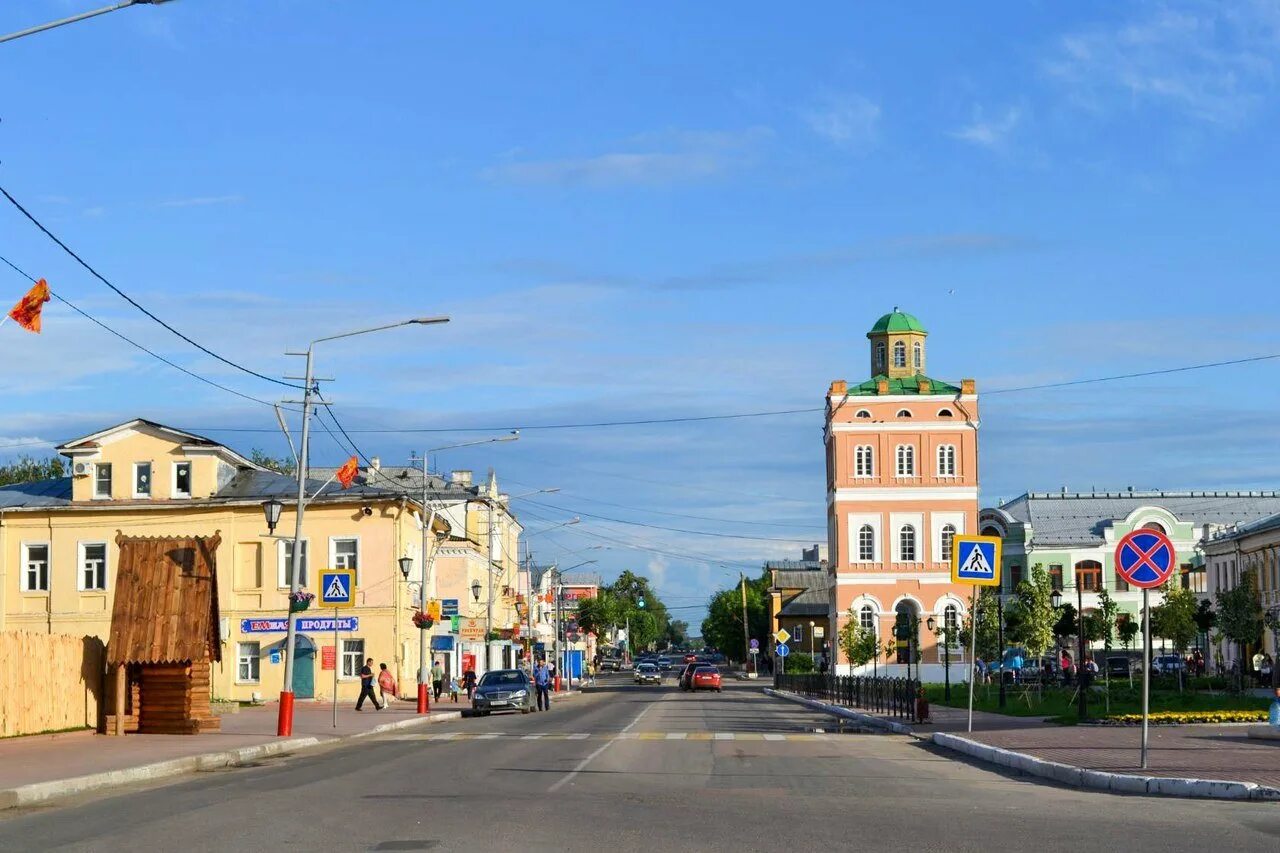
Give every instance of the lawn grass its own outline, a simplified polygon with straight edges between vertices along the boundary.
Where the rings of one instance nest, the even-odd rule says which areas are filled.
[[[1075,691],[1058,687],[1045,687],[1037,694],[1034,688],[1024,696],[1021,688],[1007,688],[1006,708],[998,707],[998,685],[979,685],[975,692],[974,706],[976,710],[1022,717],[1042,717],[1058,723],[1071,725],[1079,722],[1077,706],[1072,699]],[[1270,704],[1268,699],[1247,695],[1152,689],[1150,699],[1150,711],[1196,712],[1205,711],[1266,711]],[[1110,688],[1109,711],[1101,682],[1090,691],[1088,699],[1088,719],[1100,719],[1108,715],[1141,714],[1141,687],[1130,688],[1127,682],[1113,681]],[[929,703],[953,707],[968,707],[968,684],[953,684],[951,701],[944,700],[944,685],[927,683],[924,687]]]

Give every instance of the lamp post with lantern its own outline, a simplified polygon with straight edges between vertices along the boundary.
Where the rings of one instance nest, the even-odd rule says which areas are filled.
[[[1076,616],[1078,640],[1076,667],[1076,680],[1078,703],[1078,718],[1081,722],[1087,718],[1086,669],[1084,665],[1085,651],[1082,596],[1082,587],[1077,576],[1075,586],[1077,593],[1077,601]],[[1056,609],[1062,605],[1063,598],[1062,591],[1058,589],[1054,589],[1051,595],[1051,604]]]

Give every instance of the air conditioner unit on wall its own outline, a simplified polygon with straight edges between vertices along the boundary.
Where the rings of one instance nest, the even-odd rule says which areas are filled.
[[[73,464],[73,471],[75,476],[89,476],[92,470],[92,463],[80,461]]]

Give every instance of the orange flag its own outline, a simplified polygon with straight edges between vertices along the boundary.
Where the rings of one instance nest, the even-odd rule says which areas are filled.
[[[351,456],[336,473],[336,478],[340,483],[343,489],[349,488],[352,484],[358,472],[358,461],[356,456]]]
[[[21,326],[31,332],[40,333],[41,329],[41,313],[43,305],[51,300],[48,285],[44,279],[39,279],[30,290],[14,307],[7,315]]]

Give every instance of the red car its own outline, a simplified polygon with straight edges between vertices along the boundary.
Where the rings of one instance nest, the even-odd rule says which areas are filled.
[[[686,664],[697,663],[697,655],[692,653],[684,655],[683,662]]]
[[[717,668],[710,666],[699,666],[694,670],[690,682],[690,689],[696,692],[701,689],[721,691],[721,675]]]

